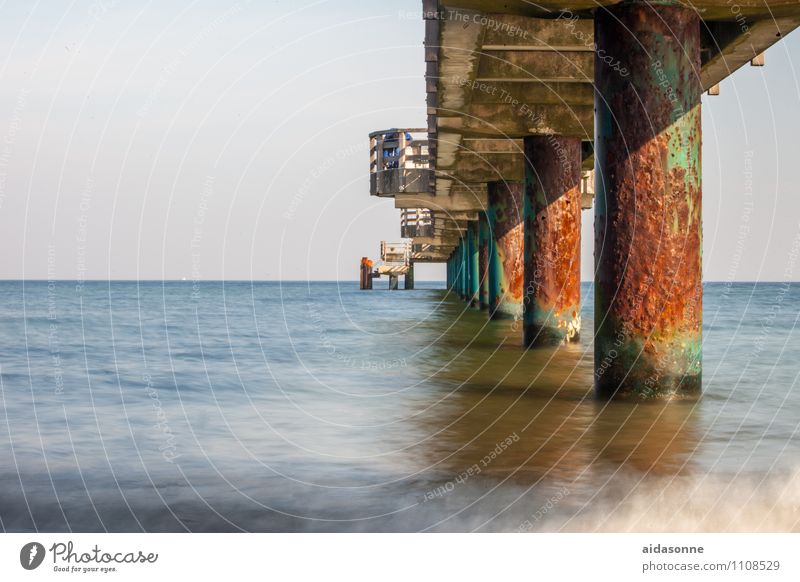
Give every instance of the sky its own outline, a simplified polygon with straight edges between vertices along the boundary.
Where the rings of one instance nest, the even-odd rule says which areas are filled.
[[[0,227],[5,245],[0,257],[0,279],[259,279],[308,280],[357,279],[360,256],[378,257],[380,240],[399,240],[399,214],[390,201],[369,197],[368,132],[391,127],[426,126],[423,46],[424,27],[419,0],[380,2],[335,1],[209,2],[87,0],[61,3],[4,2],[0,33]],[[722,83],[720,97],[703,97],[704,275],[707,280],[799,280],[800,206],[797,183],[800,160],[800,33],[793,33],[767,52],[765,68],[745,67]],[[593,213],[583,211],[582,279],[593,279]],[[443,279],[443,265],[420,265],[416,279]]]

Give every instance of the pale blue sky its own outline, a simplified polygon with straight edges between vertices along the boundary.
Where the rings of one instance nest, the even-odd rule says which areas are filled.
[[[390,202],[368,197],[367,133],[384,127],[426,125],[420,0],[396,2],[123,2],[91,0],[70,3],[5,2],[0,28],[0,220],[6,250],[0,255],[0,277],[115,278],[355,279],[360,256],[377,256],[379,241],[399,237],[399,215]],[[797,191],[800,124],[800,36],[794,33],[767,53],[767,67],[743,69],[722,84],[722,96],[704,100],[704,260],[707,279],[779,280],[800,277],[800,265],[793,266],[792,244],[800,235],[800,198]],[[592,278],[592,213],[584,212],[583,277]],[[743,173],[747,152],[752,152],[753,193],[746,195]],[[442,277],[442,266],[419,268],[417,278]]]

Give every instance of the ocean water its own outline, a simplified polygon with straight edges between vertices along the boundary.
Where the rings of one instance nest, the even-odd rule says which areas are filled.
[[[416,291],[358,290],[357,283],[141,282],[0,282],[0,526],[7,531],[796,531],[800,529],[800,393],[798,389],[800,284],[706,284],[704,304],[704,395],[696,402],[634,404],[597,402],[592,395],[592,290],[584,285],[583,334],[580,344],[550,350],[524,351],[515,322],[491,322],[444,291],[441,283],[418,283]]]

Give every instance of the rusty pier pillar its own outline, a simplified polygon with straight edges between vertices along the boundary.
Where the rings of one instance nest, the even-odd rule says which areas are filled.
[[[457,294],[459,298],[463,299],[465,295],[465,280],[464,257],[464,248],[463,239],[460,239],[456,251],[456,266]]]
[[[360,290],[370,290],[373,288],[372,283],[372,270],[373,262],[367,257],[362,257],[360,265]]]
[[[456,272],[457,250],[457,244],[452,251],[450,256],[449,263],[450,283],[449,287],[449,291],[453,294],[457,294],[457,279]]]
[[[451,254],[450,259],[450,273],[451,281],[450,290],[453,294],[457,293],[456,288],[457,290],[456,266],[457,248],[454,248]]]
[[[526,346],[552,345],[578,340],[580,332],[580,305],[581,163],[582,159],[580,138],[551,135],[525,137],[524,141],[525,163],[524,230],[524,341]]]
[[[474,307],[479,307],[479,268],[478,225],[477,221],[470,221],[467,226],[467,236],[468,258],[467,262],[468,278],[468,285],[467,302]]]
[[[478,256],[479,290],[479,308],[483,310],[487,309],[489,305],[489,287],[488,264],[490,238],[489,233],[489,225],[485,214],[481,213],[478,222]]]
[[[702,307],[701,250],[701,122],[700,101],[701,27],[699,14],[676,3],[627,1],[595,12],[596,205],[595,222],[596,283],[595,288],[595,386],[598,396],[644,398],[694,395],[701,389],[701,329]]]
[[[414,264],[415,263],[411,262],[404,276],[404,290],[414,290]]]
[[[468,300],[469,286],[469,246],[465,232],[461,240],[461,265],[460,265],[462,276],[461,296],[462,300],[466,301]]]
[[[488,210],[489,230],[491,239],[488,263],[489,277],[489,300],[490,318],[518,318],[522,316],[523,280],[523,184],[515,182],[493,182],[488,184]]]
[[[453,284],[453,292],[455,296],[460,297],[460,280],[459,276],[460,254],[460,244],[456,244],[456,245],[453,251],[452,262]]]

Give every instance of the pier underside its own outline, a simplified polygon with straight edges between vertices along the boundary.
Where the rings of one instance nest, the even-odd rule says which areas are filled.
[[[429,210],[432,226],[428,235],[411,240],[418,261],[447,262],[448,286],[469,302],[488,309],[490,316],[523,318],[524,342],[528,347],[573,341],[580,336],[580,211],[595,204],[596,339],[596,392],[603,397],[672,397],[693,394],[700,388],[700,343],[702,319],[700,105],[701,93],[719,94],[719,82],[746,64],[763,65],[763,52],[800,25],[800,4],[795,0],[700,0],[689,3],[666,0],[499,2],[484,0],[427,1],[423,1],[427,100],[427,185],[393,193],[395,208]]]

